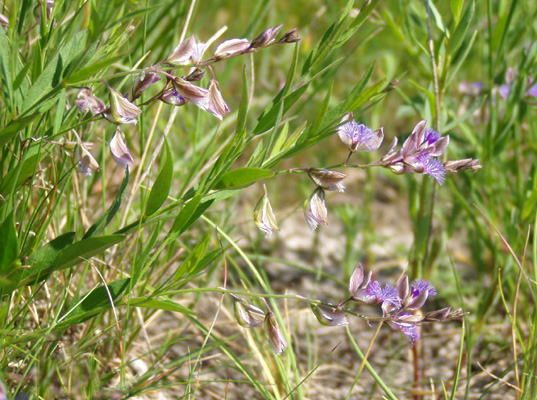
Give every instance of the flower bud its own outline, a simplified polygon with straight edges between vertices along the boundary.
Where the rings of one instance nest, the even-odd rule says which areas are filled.
[[[122,131],[118,126],[114,135],[110,143],[110,148],[112,156],[115,162],[122,168],[127,169],[132,162],[134,161],[127,146],[124,133]]]
[[[91,154],[82,143],[79,143],[79,152],[80,150],[79,157],[80,158],[79,165],[79,170],[83,175],[91,176],[93,172],[101,171],[99,165]]]
[[[4,15],[0,13],[0,25],[7,29],[9,25],[9,19]]]
[[[188,100],[180,95],[174,88],[171,89],[163,93],[159,98],[162,102],[175,106],[182,106],[187,103],[188,103]]]
[[[94,96],[90,88],[83,88],[78,91],[77,98],[75,101],[75,104],[78,108],[81,113],[85,113],[89,111],[94,115],[104,112],[106,110],[106,106],[104,102],[95,96]]]
[[[270,342],[275,353],[279,355],[288,347],[287,343],[280,329],[275,316],[272,311],[269,310],[265,318],[265,329],[268,335]]]
[[[443,321],[447,319],[450,313],[451,309],[452,308],[449,307],[431,312],[425,315],[424,320],[430,322]]]
[[[125,124],[137,124],[137,116],[141,114],[142,112],[138,107],[129,101],[119,92],[110,88],[110,103],[111,105],[109,113],[105,114],[105,116],[109,121],[114,123],[118,125]]]
[[[410,310],[417,310],[421,308],[425,303],[426,302],[429,295],[429,290],[425,290],[418,293],[417,296],[411,298],[405,306],[405,309]]]
[[[304,207],[304,211],[306,219],[311,230],[315,230],[319,224],[327,225],[327,210],[325,202],[325,192],[321,189],[316,189],[313,193],[311,197],[305,202]]]
[[[349,290],[350,294],[354,297],[356,296],[358,291],[364,280],[364,272],[363,267],[361,263],[358,263],[358,264],[350,278],[349,283]]]
[[[310,178],[314,181],[316,185],[325,190],[331,191],[335,191],[344,192],[345,188],[342,182],[347,176],[346,174],[336,171],[332,171],[325,169],[311,168],[308,172]]]
[[[218,118],[218,119],[222,120],[225,115],[230,112],[228,107],[223,98],[219,89],[219,85],[217,81],[212,78],[209,85],[209,95],[208,99],[209,101],[207,111]]]
[[[220,60],[232,57],[247,52],[250,47],[250,42],[246,39],[232,39],[225,41],[218,46],[215,51],[214,54],[215,59]]]
[[[292,43],[300,41],[302,39],[296,34],[297,28],[293,28],[293,29],[282,35],[282,37],[277,41],[280,43]]]
[[[254,306],[249,304],[245,304],[240,298],[230,293],[234,301],[234,311],[236,319],[239,325],[248,328],[252,328],[261,326],[264,322],[266,317],[264,312],[260,309]]]
[[[329,307],[325,306],[310,304],[310,306],[319,323],[326,326],[348,326],[348,321],[345,312]]]
[[[134,100],[141,96],[142,93],[149,87],[162,79],[157,73],[151,72],[142,72],[135,80],[132,92],[132,100]]]
[[[205,75],[206,71],[203,69],[199,68],[195,68],[189,75],[184,78],[187,81],[191,82],[196,81],[200,81]]]
[[[270,27],[266,29],[250,43],[250,48],[261,48],[266,46],[273,42],[275,38],[281,29],[283,24],[281,24],[274,27]]]
[[[273,231],[278,231],[280,230],[277,224],[272,208],[269,198],[266,191],[262,198],[258,201],[256,206],[254,210],[254,220],[256,224],[261,231],[265,233],[267,238],[271,237]]]
[[[194,48],[196,45],[196,40],[194,36],[190,36],[184,40],[180,43],[178,45],[171,54],[167,57],[165,61],[169,64],[173,66],[177,66],[188,65],[192,63]]]
[[[398,295],[401,300],[405,301],[410,292],[409,284],[409,280],[407,275],[404,275],[399,282],[397,286]]]
[[[447,161],[444,165],[446,171],[454,173],[463,170],[470,170],[475,173],[476,171],[483,167],[479,163],[479,159],[472,159],[468,158],[470,159],[466,159],[451,161]]]

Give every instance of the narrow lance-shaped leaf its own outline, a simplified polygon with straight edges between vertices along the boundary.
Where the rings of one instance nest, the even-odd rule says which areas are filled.
[[[160,166],[160,172],[151,190],[147,204],[145,214],[148,216],[153,214],[163,205],[169,193],[171,186],[173,174],[173,162],[168,143],[165,141],[164,149],[165,153],[165,157],[163,162]]]
[[[128,184],[129,176],[129,172],[127,168],[125,175],[125,177],[119,190],[117,195],[109,209],[90,227],[82,239],[86,239],[94,236],[102,232],[106,226],[110,223],[118,211],[121,205],[123,199],[124,193]]]
[[[4,270],[12,264],[17,259],[18,251],[18,243],[14,219],[14,212],[12,211],[2,223],[0,226],[0,272]]]

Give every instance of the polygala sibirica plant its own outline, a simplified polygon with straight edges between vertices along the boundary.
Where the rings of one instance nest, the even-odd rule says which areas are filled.
[[[180,2],[5,0],[0,5],[0,399],[64,399],[193,398],[304,399],[313,398],[377,398],[380,390],[384,399],[458,398],[474,394],[475,363],[487,359],[479,386],[491,376],[485,395],[498,386],[522,399],[534,399],[535,354],[535,259],[530,261],[533,227],[512,244],[505,232],[516,235],[534,222],[537,211],[536,122],[537,75],[536,4],[503,1],[486,4],[473,0],[394,2],[359,0],[341,2],[277,2]],[[441,340],[455,371],[451,380],[425,369],[438,359],[424,361]],[[465,348],[474,338],[497,341],[500,357],[483,346]],[[281,17],[301,24],[300,31],[271,23]],[[465,318],[455,329],[444,329],[447,323]],[[509,336],[500,321],[511,321]],[[502,328],[488,333],[491,321]]]

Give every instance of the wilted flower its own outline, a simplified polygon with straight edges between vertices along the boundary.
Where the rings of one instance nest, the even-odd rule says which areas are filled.
[[[238,297],[232,294],[230,294],[234,301],[234,311],[237,322],[242,326],[248,328],[252,328],[262,326],[265,320],[266,314],[260,309],[250,304],[246,304]]]
[[[302,39],[296,34],[297,28],[293,28],[293,29],[282,35],[282,37],[277,41],[280,43],[292,43],[300,41]]]
[[[190,36],[181,42],[174,50],[166,59],[165,62],[173,66],[181,66],[193,64],[197,63],[202,57],[208,45],[204,43],[198,43],[194,36]]]
[[[175,106],[182,106],[187,103],[188,103],[188,100],[179,94],[177,90],[174,88],[170,88],[170,89],[163,93],[159,98],[162,102]]]
[[[124,133],[122,131],[118,126],[114,135],[110,143],[110,148],[112,156],[115,162],[121,167],[128,170],[129,165],[134,161],[127,146]]]
[[[118,125],[125,124],[137,124],[137,118],[142,112],[136,105],[132,103],[128,100],[119,92],[110,88],[110,111],[104,114],[109,121],[114,123]]]
[[[173,85],[177,92],[184,98],[188,100],[194,104],[198,107],[206,111],[209,111],[209,90],[192,84],[180,78],[178,78],[173,81]]]
[[[251,42],[250,47],[251,48],[255,49],[264,47],[272,43],[282,27],[282,24],[281,24],[274,27],[270,27],[266,29]]]
[[[347,176],[346,174],[340,172],[327,170],[328,169],[311,168],[308,170],[308,174],[318,187],[328,191],[335,191],[344,192],[345,188],[342,182]]]
[[[341,123],[337,130],[339,137],[347,146],[351,153],[358,151],[373,151],[379,148],[384,138],[383,128],[380,128],[374,131],[365,125],[363,124],[359,124],[352,119],[353,113],[348,113],[342,118]]]
[[[235,56],[247,52],[250,47],[250,42],[246,39],[240,39],[236,38],[225,41],[218,46],[215,51],[214,54],[215,59],[220,60]]]
[[[256,224],[261,231],[265,233],[267,238],[271,236],[273,231],[279,231],[269,198],[265,188],[265,192],[262,198],[258,201],[256,206],[254,210],[254,220]]]
[[[151,72],[142,72],[135,80],[132,92],[132,100],[134,100],[141,96],[142,93],[149,87],[162,79],[160,77],[157,73]]]
[[[92,89],[87,88],[83,88],[78,91],[77,98],[75,101],[75,104],[78,108],[81,113],[85,113],[89,111],[94,115],[104,112],[106,110],[106,106],[104,102],[97,97],[93,95]]]
[[[266,315],[265,320],[265,329],[268,335],[271,344],[273,349],[276,354],[281,354],[288,346],[286,341],[280,329],[275,316],[273,312],[269,310]]]
[[[348,326],[348,321],[346,315],[346,313],[340,310],[327,306],[310,304],[310,306],[319,323],[326,326]]]
[[[230,111],[221,94],[218,83],[215,79],[211,79],[209,86],[209,94],[208,98],[209,102],[206,110],[219,119],[222,120],[223,116],[230,112]]]
[[[309,226],[313,230],[315,230],[319,224],[327,225],[327,210],[325,202],[325,191],[319,188],[314,191],[312,195],[304,204],[304,210],[305,216]]]
[[[79,166],[79,170],[83,175],[91,176],[93,172],[101,171],[99,165],[91,154],[82,143],[79,143],[79,159],[80,157]]]

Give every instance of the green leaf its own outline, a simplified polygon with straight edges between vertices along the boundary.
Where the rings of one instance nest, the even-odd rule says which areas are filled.
[[[243,77],[242,96],[237,118],[236,130],[236,134],[245,130],[249,99],[246,71],[246,67],[243,67]]]
[[[128,184],[129,176],[129,172],[127,168],[126,170],[125,177],[120,188],[116,197],[108,210],[90,227],[82,239],[86,239],[94,236],[102,232],[107,225],[109,224],[116,214],[120,207],[123,199],[124,193]]]
[[[64,45],[56,56],[49,62],[40,75],[30,88],[22,105],[20,113],[23,114],[35,106],[43,102],[53,95],[57,87],[61,84],[63,74],[74,57],[85,47],[86,31],[81,31],[74,36]],[[45,112],[46,110],[41,109],[40,112]],[[52,103],[50,107],[54,104]]]
[[[198,194],[191,199],[183,208],[179,214],[176,218],[170,232],[171,233],[181,232],[187,224],[189,220],[195,211],[198,207],[202,198],[202,196]]]
[[[39,112],[31,115],[18,119],[12,121],[5,127],[0,132],[0,147],[4,146],[7,143],[23,129],[29,124],[37,117],[39,116]]]
[[[85,294],[77,298],[72,301],[72,306],[59,318],[59,322],[55,328],[64,328],[84,322],[93,317],[106,311],[112,307],[112,302],[115,302],[129,286],[130,278],[125,278],[110,283],[105,286],[100,286]]]
[[[255,182],[260,180],[269,178],[275,175],[271,170],[259,168],[245,167],[232,170],[223,175],[221,179],[215,186],[216,189],[229,189],[240,188],[248,186]]]
[[[2,272],[16,261],[18,254],[18,243],[15,224],[14,217],[14,212],[12,211],[5,219],[0,226],[0,272]]]
[[[14,91],[13,86],[13,76],[11,67],[12,63],[11,53],[10,50],[11,48],[8,37],[6,35],[4,29],[0,29],[0,76],[2,85],[2,91],[4,98],[5,104],[10,112],[13,112]]]
[[[473,0],[467,5],[466,9],[462,18],[455,29],[449,42],[447,50],[447,54],[453,56],[457,51],[460,47],[464,40],[468,31],[470,25],[472,21],[475,10],[475,0]]]
[[[156,212],[165,202],[169,194],[172,182],[173,172],[173,162],[168,143],[165,140],[164,152],[165,150],[165,157],[164,161],[160,166],[160,172],[151,190],[147,204],[145,215],[149,216]]]
[[[100,72],[109,66],[116,62],[120,60],[125,57],[122,55],[118,55],[97,62],[79,70],[69,75],[65,80],[71,85],[75,84],[95,75],[98,72]]]
[[[38,276],[43,272],[48,270],[53,264],[56,259],[61,253],[66,248],[74,242],[75,238],[75,232],[69,232],[57,237],[40,248],[28,258],[27,263],[31,267],[23,271],[22,279]]]
[[[181,314],[195,315],[195,312],[171,300],[158,299],[147,297],[136,297],[138,298],[133,298],[128,301],[129,306],[140,307],[152,309],[158,309],[162,310],[183,313]]]
[[[32,146],[26,153],[23,159],[16,168],[9,171],[4,177],[0,183],[0,195],[7,196],[12,190],[16,189],[29,179],[34,173],[38,164],[45,153],[41,151],[40,146]]]
[[[289,124],[290,123],[286,122],[274,143],[269,159],[273,158],[279,154],[287,138],[288,133],[289,129]]]
[[[459,22],[463,7],[464,3],[464,0],[451,0],[451,8],[454,18],[456,24],[460,23]]]
[[[210,242],[210,236],[206,235],[190,252],[186,258],[176,271],[173,279],[175,283],[185,275],[189,274],[196,269],[196,267],[200,260],[204,257],[207,252],[208,247]]]
[[[66,90],[64,89],[58,94],[57,105],[58,103],[54,117],[53,133],[55,133],[59,132],[62,125],[66,102]]]
[[[52,269],[54,271],[68,268],[86,260],[100,253],[125,239],[124,235],[114,234],[116,235],[111,235],[95,237],[91,237],[74,243],[62,251],[53,264]]]

